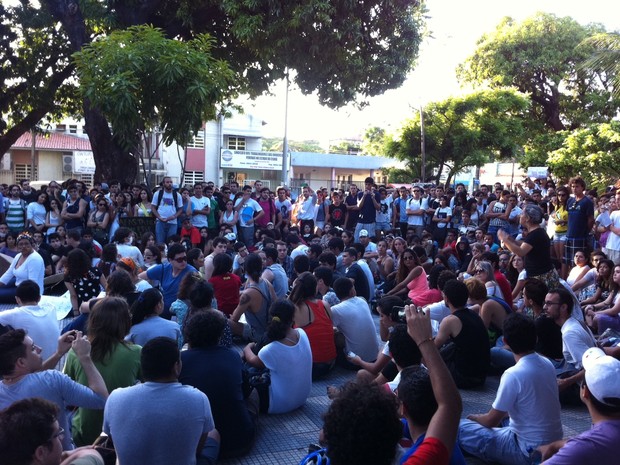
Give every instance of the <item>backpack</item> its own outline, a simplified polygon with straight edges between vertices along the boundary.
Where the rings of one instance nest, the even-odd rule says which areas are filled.
[[[157,202],[155,205],[158,209],[163,199],[163,194],[164,190],[160,188],[160,190],[155,193],[155,194],[159,194],[158,197]],[[178,209],[178,202],[177,198],[178,190],[174,189],[173,188],[172,192],[174,207],[176,209]]]

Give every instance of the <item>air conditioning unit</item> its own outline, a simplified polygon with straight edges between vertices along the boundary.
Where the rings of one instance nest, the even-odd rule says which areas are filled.
[[[62,157],[62,168],[63,174],[72,174],[74,170],[73,155],[71,154],[63,154]]]

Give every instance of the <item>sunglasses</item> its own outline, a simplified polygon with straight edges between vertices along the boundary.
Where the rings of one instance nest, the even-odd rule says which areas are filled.
[[[484,273],[486,271],[482,269],[477,269],[473,272],[476,274]]]
[[[177,262],[178,263],[182,263],[187,261],[187,256],[183,256],[183,257],[174,258],[173,260]]]
[[[403,259],[404,260],[408,261],[409,260],[414,260],[414,257],[412,256],[404,256]]]

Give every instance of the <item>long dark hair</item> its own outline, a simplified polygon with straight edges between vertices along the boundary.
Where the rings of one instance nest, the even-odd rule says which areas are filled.
[[[83,250],[79,248],[71,250],[67,256],[67,268],[66,275],[72,279],[77,279],[81,278],[87,274],[91,266],[91,260],[87,253]]]
[[[157,305],[164,300],[162,294],[157,288],[151,288],[144,291],[133,304],[130,310],[132,326],[140,323],[146,319],[147,317],[155,314]]]
[[[90,312],[87,326],[87,331],[91,346],[91,357],[94,362],[99,362],[104,363],[106,358],[112,354],[117,344],[122,344],[127,345],[124,339],[127,335],[131,326],[131,322],[128,305],[125,299],[118,297],[107,297],[98,301],[94,306]]]
[[[255,253],[251,253],[246,257],[245,264],[245,271],[248,276],[255,282],[259,282],[262,271],[262,260],[260,256]]]
[[[276,301],[271,305],[270,310],[271,320],[267,328],[267,336],[270,341],[278,341],[285,338],[288,330],[292,327],[295,310],[295,305],[289,300],[280,299]]]
[[[420,266],[419,258],[415,252],[410,248],[406,248],[402,253],[399,259],[399,265],[396,282],[399,283],[405,280],[410,272],[405,263],[404,256],[408,253],[412,255],[414,259],[414,266]]]
[[[309,272],[303,272],[298,277],[289,296],[289,300],[297,305],[308,299],[312,299],[316,296],[317,280],[313,274]]]

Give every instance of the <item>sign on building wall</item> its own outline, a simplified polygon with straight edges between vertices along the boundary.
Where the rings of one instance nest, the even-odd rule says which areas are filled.
[[[74,158],[73,163],[74,163],[73,170],[74,173],[91,174],[95,174],[95,163],[92,151],[73,151]]]
[[[223,149],[221,151],[220,164],[221,168],[251,169],[262,170],[282,170],[282,154],[277,152],[235,150]]]

